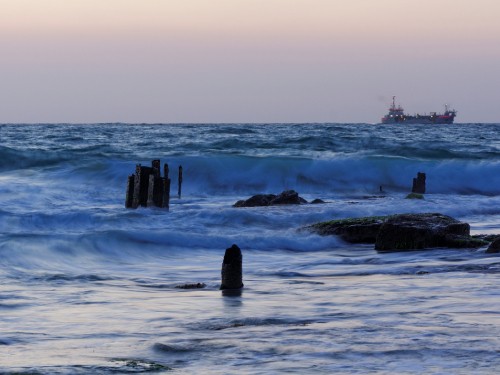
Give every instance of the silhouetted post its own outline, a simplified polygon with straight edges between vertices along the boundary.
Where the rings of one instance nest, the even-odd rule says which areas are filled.
[[[418,172],[417,174],[417,178],[414,178],[413,180],[412,193],[423,194],[425,193],[426,187],[426,174],[424,173]]]
[[[178,197],[180,200],[181,196],[182,183],[183,177],[182,178],[183,171],[182,166],[179,166],[178,181]]]
[[[152,160],[152,171],[156,178],[161,176],[160,171],[161,164],[159,159],[156,159]]]
[[[133,174],[129,176],[128,175],[126,195],[125,204],[126,209],[127,208],[132,208],[133,204],[134,190],[134,181],[135,177]]]
[[[133,196],[132,205],[131,207],[135,209],[139,206],[140,202],[141,182],[141,164],[137,164],[134,179],[134,185]]]
[[[170,189],[170,181],[171,181],[169,177],[169,168],[167,163],[165,163],[164,166],[164,177],[162,180],[162,195],[163,193],[162,202],[162,207],[165,208],[169,209]]]
[[[221,290],[230,289],[239,289],[243,287],[242,276],[242,254],[240,249],[237,245],[233,244],[230,248],[226,249],[222,265],[221,274],[221,278],[222,280],[220,288]]]
[[[154,174],[150,174],[149,176],[148,183],[148,188],[147,203],[147,207],[151,207],[155,205],[154,202],[154,192],[155,178]]]

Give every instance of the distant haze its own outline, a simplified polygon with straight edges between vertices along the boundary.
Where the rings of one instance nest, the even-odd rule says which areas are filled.
[[[74,122],[79,123],[104,122],[378,122],[395,94],[407,113],[442,111],[445,103],[459,111],[455,122],[500,122],[500,0],[146,0],[0,0],[0,123]]]

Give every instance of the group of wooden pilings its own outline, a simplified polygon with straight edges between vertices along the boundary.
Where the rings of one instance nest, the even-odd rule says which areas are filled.
[[[125,204],[125,208],[131,208],[135,209],[140,206],[145,207],[156,207],[169,209],[171,180],[169,177],[169,167],[166,162],[163,167],[164,175],[162,178],[160,173],[161,163],[159,159],[154,159],[150,168],[139,164],[136,165],[136,169],[134,174],[128,176]],[[181,198],[183,174],[182,166],[179,166],[178,179],[178,198]]]

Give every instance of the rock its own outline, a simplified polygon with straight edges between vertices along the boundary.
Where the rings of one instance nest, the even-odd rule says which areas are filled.
[[[275,198],[276,198],[276,195],[272,194],[257,194],[259,195],[255,195],[250,198],[246,200],[241,200],[235,203],[233,207],[251,207],[264,206],[268,206],[271,201]]]
[[[221,283],[220,290],[231,289],[239,289],[243,287],[242,276],[242,254],[240,249],[237,245],[233,244],[230,248],[226,249],[222,265],[221,274]]]
[[[367,217],[351,219],[337,220],[315,224],[305,228],[321,235],[338,235],[344,240],[351,243],[374,243],[377,251],[398,251],[423,249],[439,247],[460,248],[475,248],[483,246],[489,243],[479,238],[470,237],[470,226],[451,217],[437,213],[424,213],[422,214],[400,214],[396,215]]]
[[[485,253],[500,253],[500,237],[498,237],[492,241]]]
[[[375,249],[379,251],[388,251],[411,250],[423,249],[440,247],[459,248],[473,248],[483,246],[483,241],[475,239],[470,236],[470,227],[468,223],[461,222],[451,217],[437,213],[427,213],[425,214],[406,214],[389,216],[380,228],[375,243]]]
[[[307,203],[307,201],[299,196],[297,192],[293,190],[286,190],[288,191],[284,191],[278,195],[269,202],[269,205],[279,205],[296,204],[300,204]]]
[[[239,200],[232,206],[237,207],[257,207],[261,206],[282,205],[303,204],[308,202],[299,196],[298,193],[293,190],[288,190],[284,191],[278,195],[270,194],[261,194],[255,195],[250,198],[246,200]]]
[[[352,243],[375,243],[378,232],[387,217],[385,216],[375,216],[373,217],[368,217],[349,219],[334,220],[332,221],[315,224],[307,228],[321,235],[339,235],[344,241]]]
[[[313,199],[315,200],[311,201],[311,204],[322,204],[327,203],[321,199]]]
[[[192,283],[190,284],[183,284],[175,286],[175,288],[180,289],[201,289],[206,287],[206,284],[202,283]]]

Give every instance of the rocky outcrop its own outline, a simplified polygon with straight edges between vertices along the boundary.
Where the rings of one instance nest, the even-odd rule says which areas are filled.
[[[368,217],[353,219],[337,220],[315,224],[307,228],[321,235],[338,235],[344,240],[351,243],[373,243],[377,251],[399,251],[425,249],[438,247],[461,248],[474,248],[485,246],[488,242],[478,238],[471,237],[469,224],[461,222],[451,217],[437,213],[423,213],[421,214],[402,214],[386,216]]]
[[[493,240],[486,251],[486,253],[500,253],[500,235],[499,237],[495,237],[497,238]]]
[[[386,218],[385,216],[380,216],[378,217],[369,217],[346,219],[336,220],[325,222],[315,224],[307,228],[321,235],[339,235],[344,241],[352,243],[375,243],[377,235]]]
[[[240,200],[236,202],[233,206],[236,207],[251,207],[268,206],[273,199],[277,196],[273,194],[257,194],[259,195],[255,195],[250,198],[246,200]]]
[[[293,190],[287,190],[277,195],[271,194],[261,194],[255,195],[250,198],[246,200],[239,200],[232,206],[237,207],[254,207],[263,206],[286,205],[295,205],[307,203],[305,199],[301,198],[297,192]]]
[[[485,245],[483,241],[475,239],[470,236],[470,227],[468,223],[461,222],[451,217],[437,213],[426,213],[424,214],[406,214],[389,216],[385,221],[378,232],[375,244],[375,249],[380,251],[414,250],[440,247],[457,248],[475,248]]]

